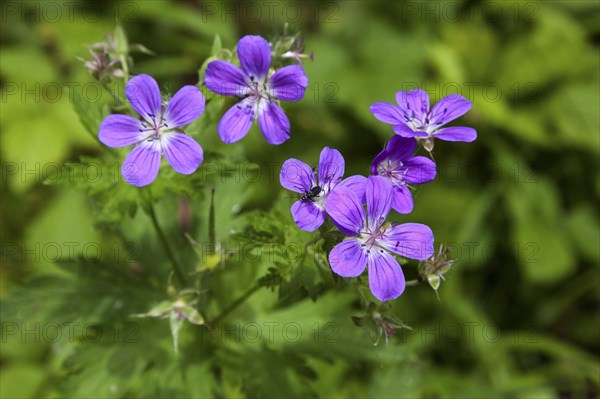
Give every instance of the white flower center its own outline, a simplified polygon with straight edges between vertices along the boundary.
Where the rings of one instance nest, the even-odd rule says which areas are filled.
[[[422,115],[420,119],[413,113],[413,117],[407,117],[406,124],[414,131],[426,132],[430,136],[441,127],[441,123],[432,123],[430,119],[430,113],[425,113],[427,114]]]
[[[405,167],[401,161],[387,159],[377,165],[377,171],[379,175],[384,177],[390,180],[395,185],[404,185],[406,176],[408,172],[408,168]]]
[[[158,117],[152,114],[149,115],[154,119],[152,124],[146,121],[142,121],[141,123],[143,127],[139,129],[141,133],[142,132],[148,134],[147,141],[160,140],[162,136],[166,132],[171,129],[165,120],[162,115]]]
[[[364,227],[359,233],[358,241],[362,249],[364,250],[369,254],[374,251],[384,252],[382,244],[381,246],[381,241],[385,238],[385,234],[387,230],[387,228],[381,225],[378,229],[373,231],[370,227]]]

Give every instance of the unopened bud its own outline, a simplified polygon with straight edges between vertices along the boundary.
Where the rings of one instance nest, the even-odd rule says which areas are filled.
[[[455,261],[454,259],[447,259],[448,254],[453,250],[449,247],[445,247],[442,243],[437,253],[419,265],[419,269],[420,277],[423,281],[427,281],[430,286],[437,292],[442,280],[444,280],[444,274],[449,271],[449,270]]]
[[[418,139],[421,141],[421,142],[425,150],[429,152],[432,152],[434,148],[434,139],[430,136],[427,137]]]

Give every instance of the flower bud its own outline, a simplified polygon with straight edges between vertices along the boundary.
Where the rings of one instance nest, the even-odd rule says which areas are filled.
[[[114,44],[111,37],[107,35],[107,42],[100,42],[94,44],[88,49],[92,57],[91,61],[82,59],[84,67],[98,80],[103,80],[107,78],[114,78],[123,77],[124,73],[121,68],[117,68],[117,64],[120,62],[118,58],[114,58],[111,54],[114,50]]]
[[[432,137],[426,137],[419,139],[425,150],[429,152],[432,152],[434,148],[434,141]]]
[[[388,338],[392,336],[400,329],[412,329],[392,314],[385,314],[391,311],[391,307],[388,303],[384,303],[379,306],[371,301],[367,309],[367,314],[363,316],[353,316],[352,320],[355,325],[362,328],[366,328],[369,330],[369,334],[374,345],[378,345],[379,341],[383,335],[388,345]]]
[[[448,255],[451,253],[452,249],[441,244],[437,254],[435,254],[430,258],[419,265],[419,271],[421,280],[426,282],[437,292],[442,280],[445,280],[444,274],[449,271],[456,259],[448,259]]]

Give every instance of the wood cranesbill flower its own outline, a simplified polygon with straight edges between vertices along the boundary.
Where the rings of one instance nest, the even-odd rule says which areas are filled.
[[[348,189],[355,193],[359,198],[364,197],[366,177],[358,175],[352,176],[342,180],[345,167],[344,159],[338,150],[325,147],[321,152],[318,167],[318,174],[307,164],[299,160],[292,158],[284,162],[280,174],[280,184],[287,189],[302,194],[301,198],[292,205],[291,213],[295,222],[300,229],[311,232],[319,228],[324,222],[326,218],[326,200],[328,196],[334,189],[339,187]]]
[[[473,104],[462,96],[457,94],[448,95],[442,99],[430,109],[429,96],[424,90],[416,89],[408,92],[400,91],[396,93],[396,100],[398,105],[382,102],[375,103],[370,106],[370,110],[378,120],[392,125],[395,133],[401,137],[417,138],[423,141],[425,148],[430,152],[433,148],[433,138],[448,141],[473,142],[478,136],[474,128],[460,126],[443,128],[443,126],[468,112]]]
[[[414,204],[411,192],[408,186],[410,184],[421,184],[429,182],[435,179],[436,173],[436,166],[434,162],[428,158],[423,156],[412,156],[417,147],[417,142],[413,139],[395,135],[387,144],[384,150],[377,155],[374,159],[371,168],[372,174],[382,176],[392,182],[394,187],[392,199],[392,208],[400,213],[406,214],[412,212]]]
[[[282,143],[290,137],[290,123],[283,110],[274,100],[293,101],[298,101],[303,98],[308,82],[306,75],[302,67],[295,65],[286,66],[278,70],[269,76],[269,71],[271,63],[271,49],[269,44],[263,37],[249,35],[244,37],[237,43],[237,52],[240,63],[242,69],[231,63],[220,60],[211,61],[207,67],[204,83],[209,90],[221,95],[242,97],[243,99],[227,111],[223,116],[218,126],[218,134],[225,143],[232,143],[242,139],[247,133],[256,118],[260,129],[268,143],[277,145]]]
[[[103,144],[114,148],[137,144],[123,162],[121,172],[126,182],[139,187],[152,183],[158,175],[162,153],[175,171],[182,174],[192,174],[203,161],[203,149],[194,139],[178,131],[179,127],[189,124],[201,115],[205,107],[205,98],[197,87],[189,85],[182,87],[170,100],[163,111],[161,96],[157,82],[152,77],[142,74],[130,79],[125,89],[126,96],[134,110],[141,116],[141,120],[126,115],[112,114],[105,118],[99,129],[99,139]]]
[[[382,302],[397,298],[404,291],[406,284],[402,269],[393,254],[397,254],[411,259],[426,260],[433,254],[433,234],[430,228],[424,224],[410,223],[395,225],[385,222],[391,207],[393,192],[393,186],[390,181],[380,176],[370,176],[367,181],[365,194],[367,210],[365,214],[362,202],[352,191],[343,188],[334,190],[328,197],[326,205],[328,213],[344,233],[351,236],[335,246],[329,254],[329,261],[333,271],[343,277],[359,277],[368,266],[369,287],[374,296]]]

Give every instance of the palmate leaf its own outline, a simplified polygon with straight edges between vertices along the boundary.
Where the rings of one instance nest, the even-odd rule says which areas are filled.
[[[267,274],[260,278],[257,282],[258,285],[272,289],[278,286],[282,283],[283,279],[279,272],[277,268],[270,267]]]
[[[44,184],[57,184],[74,186],[90,195],[90,199],[96,214],[95,223],[99,225],[111,225],[120,223],[126,215],[135,216],[139,194],[139,189],[124,182],[120,172],[120,164],[115,160],[110,160],[101,158],[81,157],[80,162],[76,163],[65,163],[63,172],[58,176],[54,176],[46,180]]]
[[[322,291],[324,278],[329,274],[327,262],[322,247],[324,240],[318,238],[318,232],[308,233],[298,229],[296,225],[289,222],[288,217],[281,212],[278,204],[268,212],[253,212],[246,215],[247,227],[241,232],[235,234],[231,237],[246,248],[255,248],[270,265],[268,272],[261,280],[269,288],[279,287],[279,296],[283,303],[304,298],[308,295],[311,299],[316,300],[318,293]]]
[[[95,139],[97,139],[100,125],[103,119],[110,113],[107,105],[101,105],[89,102],[82,96],[78,90],[71,90],[69,93],[73,102],[73,107],[79,118],[82,124],[90,135]]]
[[[149,188],[140,188],[126,183],[121,174],[121,161],[114,158],[103,158],[81,157],[79,162],[71,162],[64,164],[63,169],[58,173],[48,177],[44,183],[50,185],[71,185],[89,194],[96,216],[96,225],[112,225],[119,224],[125,216],[134,217],[139,205],[143,205],[148,199],[148,190],[153,200],[157,200],[170,194],[195,199],[203,198],[204,175],[201,169],[191,175],[184,175],[176,173],[165,160],[155,182]],[[126,149],[122,149],[120,152],[125,159]]]
[[[77,351],[66,360],[63,372],[65,376],[61,385],[61,391],[75,397],[105,397],[109,398],[138,397],[142,398],[151,397],[162,398],[185,397],[212,397],[214,379],[210,369],[209,359],[202,354],[207,348],[203,345],[197,346],[198,350],[187,351],[178,355],[173,352],[168,324],[163,320],[140,319],[134,323],[135,329],[123,330],[105,329],[102,338],[92,343],[85,342],[79,343]]]
[[[231,234],[231,237],[242,243],[260,246],[266,246],[269,244],[283,244],[285,241],[285,236],[284,231],[286,227],[282,222],[282,215],[278,214],[261,212],[257,212],[246,215],[247,227],[243,232]]]
[[[278,397],[276,389],[290,397],[327,397],[340,394],[344,397],[363,397],[365,388],[364,382],[380,371],[390,366],[415,362],[405,345],[398,345],[391,341],[388,347],[374,348],[370,340],[366,339],[364,330],[353,327],[348,311],[355,298],[353,293],[346,291],[325,294],[319,298],[319,303],[315,304],[310,301],[304,301],[276,309],[256,308],[250,319],[230,323],[222,328],[223,332],[215,334],[210,338],[219,343],[214,361],[221,367],[225,382],[230,386],[241,387],[246,397]],[[244,367],[249,362],[260,367]]]
[[[89,263],[83,257],[72,261],[65,260],[58,262],[58,266],[66,273],[59,277],[52,277],[41,275],[31,281],[31,286],[42,286],[46,287],[43,291],[27,290],[20,291],[11,296],[9,309],[18,310],[17,304],[29,300],[38,305],[32,308],[19,310],[22,317],[54,321],[65,321],[76,320],[88,322],[112,322],[127,319],[129,315],[138,311],[149,301],[156,302],[161,299],[162,293],[154,288],[145,276],[138,274],[137,270],[122,263],[106,262]]]
[[[144,374],[155,368],[167,369],[178,364],[171,358],[170,337],[167,324],[159,321],[155,324],[145,322],[141,319],[129,319],[130,315],[143,308],[148,303],[157,302],[162,296],[162,292],[153,288],[147,278],[136,273],[123,264],[105,263],[89,264],[83,258],[72,262],[59,262],[66,274],[50,276],[39,275],[30,281],[26,289],[13,290],[10,297],[1,302],[3,321],[21,324],[29,322],[43,331],[46,325],[59,326],[61,333],[60,339],[49,338],[43,333],[39,334],[42,342],[51,344],[57,352],[64,353],[67,358],[60,371],[63,376],[59,391],[74,397],[123,397],[139,381],[144,379]],[[160,391],[161,386],[149,384],[145,389]],[[182,386],[181,380],[171,386]],[[186,392],[182,387],[181,394]]]
[[[292,398],[298,398],[317,397],[317,393],[306,383],[317,378],[314,371],[307,365],[306,360],[302,354],[296,352],[276,350],[268,345],[259,343],[252,345],[240,345],[233,347],[225,347],[219,348],[216,354],[216,361],[225,369],[223,374],[229,386],[239,386],[244,393],[246,397],[261,398],[281,397]],[[244,367],[251,363],[253,367]]]
[[[140,382],[144,381],[145,389],[149,392],[159,392],[163,389],[167,389],[156,380],[147,378],[147,374],[157,375],[177,366],[171,347],[170,338],[167,325],[163,323],[148,324],[140,321],[131,325],[136,327],[129,332],[121,331],[118,336],[115,330],[105,329],[100,339],[92,343],[83,342],[76,352],[66,360],[65,367],[66,376],[61,387],[63,392],[67,392],[74,397],[128,397],[137,396]],[[185,394],[185,389],[178,378],[179,387],[176,391],[180,395]],[[159,336],[167,339],[157,340]],[[169,389],[175,389],[172,384]]]

